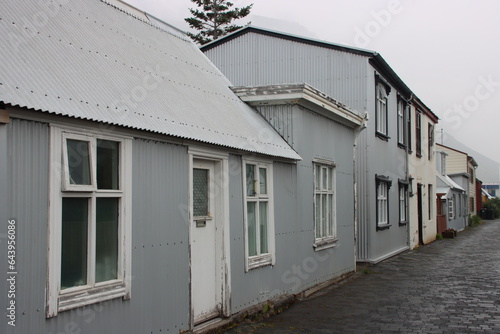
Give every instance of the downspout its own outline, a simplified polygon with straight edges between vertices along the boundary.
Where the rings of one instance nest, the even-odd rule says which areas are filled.
[[[358,199],[357,182],[356,171],[357,173],[356,163],[357,149],[359,136],[362,130],[366,129],[369,116],[366,111],[363,116],[363,120],[359,126],[355,128],[354,133],[353,158],[353,177],[354,211],[354,265],[356,269],[357,258],[358,226]]]
[[[408,125],[411,118],[411,106],[413,97],[413,93],[411,93],[409,98],[410,99],[406,100],[408,113],[407,113],[405,121],[406,121],[405,128],[406,129],[405,134],[405,179],[410,186],[412,190],[414,186],[409,183],[413,181],[410,179],[409,168],[409,136]],[[411,249],[411,214],[410,209],[411,207],[408,198],[408,214],[407,237],[407,246]],[[409,192],[408,194],[409,198],[410,196]]]

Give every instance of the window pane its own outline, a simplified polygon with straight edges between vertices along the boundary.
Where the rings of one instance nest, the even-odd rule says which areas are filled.
[[[327,195],[323,195],[321,196],[322,204],[322,235],[323,237],[327,236],[327,214],[328,206],[327,199]]]
[[[254,196],[256,195],[255,182],[254,183],[255,177],[255,165],[247,164],[246,167],[246,182],[247,192],[247,196]]]
[[[260,194],[267,194],[267,170],[264,168],[259,168],[259,178],[260,190]]]
[[[193,216],[209,216],[209,202],[208,193],[209,171],[206,169],[200,169],[194,168],[193,171]]]
[[[90,170],[89,147],[90,142],[70,139],[67,139],[67,153],[68,159],[69,181],[70,184],[83,185],[90,185]]]
[[[322,170],[322,190],[326,190],[327,188],[328,179],[327,174],[327,168],[323,167]]]
[[[315,167],[315,178],[316,176],[315,183],[315,189],[318,190],[320,189],[321,181],[321,166],[317,165]]]
[[[119,189],[119,143],[114,141],[103,140],[97,139],[97,185],[99,189]]]
[[[87,284],[87,262],[88,208],[88,198],[62,198],[62,234],[61,257],[61,289]]]
[[[328,224],[327,222],[328,228],[328,236],[333,236],[334,234],[333,225],[333,195],[329,194],[328,197],[328,207],[329,205],[328,214]]]
[[[333,184],[333,169],[334,168],[330,167],[326,170],[328,170],[328,190],[332,190]]]
[[[97,198],[96,201],[96,282],[100,282],[115,279],[117,278],[118,252],[118,214],[119,198]]]
[[[259,205],[259,212],[260,234],[260,252],[261,254],[268,253],[268,228],[267,224],[268,220],[268,203],[266,202],[260,202]]]
[[[256,233],[256,203],[254,202],[248,202],[247,205],[247,225],[248,231],[247,232],[248,238],[248,255],[251,256],[257,255],[257,249],[256,242],[257,244]]]
[[[320,238],[321,236],[321,195],[317,194],[315,197],[315,224],[316,238]]]

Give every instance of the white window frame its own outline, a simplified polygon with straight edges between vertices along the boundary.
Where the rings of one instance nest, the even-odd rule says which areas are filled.
[[[246,271],[261,267],[275,264],[275,239],[274,216],[273,178],[273,166],[272,162],[262,160],[242,159],[242,166],[243,189],[244,203],[245,255],[245,267]],[[247,205],[250,201],[256,203],[256,213],[255,217],[256,233],[256,243],[257,255],[249,256],[248,216]],[[268,210],[267,222],[268,252],[260,254],[260,241],[259,204],[261,202],[266,202]],[[247,187],[246,172],[247,164],[255,166],[255,188],[257,191],[255,196],[247,196]],[[259,177],[259,168],[266,168],[267,176],[267,194],[260,194]]]
[[[51,165],[49,197],[48,248],[48,277],[46,299],[47,303],[46,312],[46,318],[54,317],[60,312],[87,305],[117,298],[129,299],[131,294],[131,195],[132,178],[131,174],[132,156],[132,138],[117,135],[109,136],[96,132],[76,130],[70,127],[51,125]],[[89,198],[88,236],[87,265],[87,285],[61,289],[61,277],[62,199],[68,197]],[[95,246],[95,214],[95,208],[96,198],[120,198],[119,202],[117,279],[97,283],[95,281]],[[97,139],[101,139],[119,142],[120,151],[119,170],[119,190],[97,189],[95,156]],[[66,144],[67,139],[85,140],[91,142],[89,155],[91,184],[82,186],[70,184],[68,174],[68,160]]]
[[[376,175],[376,224],[377,230],[382,230],[390,227],[390,223],[389,218],[390,218],[389,201],[389,191],[393,182],[386,176]]]
[[[314,242],[313,248],[317,251],[335,246],[336,242],[338,241],[337,232],[336,201],[336,164],[332,161],[315,159],[313,162],[313,177],[314,191],[313,202]],[[323,225],[326,225],[326,235],[319,234],[318,236],[317,207],[319,204],[321,216],[319,219],[320,225],[320,230],[323,231]],[[326,196],[327,202],[326,217],[323,217],[323,199],[318,204],[316,199],[318,195],[322,198]],[[319,176],[317,169],[320,168],[320,172]],[[327,199],[331,196],[331,200]],[[318,183],[318,176],[319,178],[319,186]],[[324,185],[326,182],[326,188]]]
[[[385,86],[381,83],[376,84],[376,132],[386,137],[388,136],[388,95]]]
[[[397,122],[398,140],[398,144],[403,145],[401,146],[406,146],[405,131],[405,124],[406,126],[405,119],[405,104],[402,98],[398,97],[397,112],[397,118],[398,116]]]
[[[409,219],[408,218],[408,205],[409,199],[408,184],[400,181],[399,186],[399,219],[400,225],[402,225],[408,223]]]
[[[448,219],[451,220],[455,218],[455,195],[454,195],[448,199]]]

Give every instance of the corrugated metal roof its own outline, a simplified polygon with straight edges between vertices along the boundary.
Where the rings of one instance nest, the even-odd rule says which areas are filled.
[[[97,121],[199,141],[252,152],[293,159],[300,159],[299,155],[275,132],[269,124],[250,107],[241,101],[229,88],[229,82],[192,42],[154,26],[101,1],[60,0],[52,2],[31,2],[3,1],[0,16],[0,34],[4,44],[0,51],[0,101],[9,104],[66,116]]]

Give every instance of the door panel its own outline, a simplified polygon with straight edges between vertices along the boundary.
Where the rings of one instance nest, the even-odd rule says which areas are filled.
[[[217,184],[221,184],[215,178],[215,163],[211,161],[199,160],[193,160],[192,196],[193,216],[191,229],[192,237],[191,241],[192,295],[195,325],[220,315],[222,307],[221,256],[222,250],[221,245],[217,242],[220,231],[217,227],[220,223],[217,218]]]

